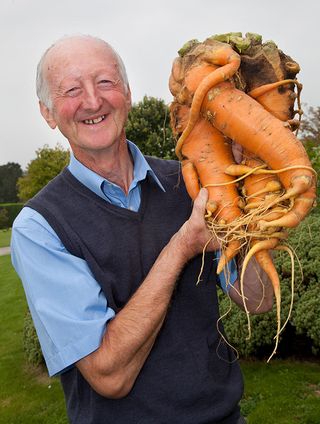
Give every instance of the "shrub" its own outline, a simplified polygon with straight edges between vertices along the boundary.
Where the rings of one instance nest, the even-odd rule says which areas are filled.
[[[312,351],[315,355],[319,352],[320,344],[320,311],[319,292],[319,288],[315,283],[306,291],[301,295],[300,302],[297,304],[296,313],[294,316],[293,321],[296,328],[298,334],[302,334],[306,333],[308,337],[312,340]]]
[[[2,208],[0,208],[0,229],[4,229],[9,228],[8,223],[8,211],[6,209]]]
[[[143,100],[133,105],[129,113],[128,120],[126,127],[126,137],[137,145],[145,155],[149,155],[167,159],[176,159],[174,151],[174,141],[170,124],[169,110],[164,101],[164,100],[153,97],[144,96]]]
[[[2,211],[6,211],[7,216],[7,220],[3,222],[2,223],[0,219],[0,229],[3,229],[12,227],[13,222],[23,207],[25,205],[22,203],[4,203],[0,204],[0,212]]]
[[[23,336],[23,348],[27,362],[33,365],[37,366],[44,363],[44,359],[42,353],[39,341],[36,332],[32,319],[29,309],[26,314],[24,319]]]
[[[319,285],[320,279],[320,239],[318,235],[320,223],[320,215],[312,214],[301,223],[299,227],[291,231],[288,243],[294,250],[298,259],[295,264],[295,282],[294,305],[291,317],[286,329],[279,338],[283,340],[278,350],[283,351],[285,345],[292,346],[292,338],[301,342],[299,346],[300,352],[294,352],[300,355],[306,352],[318,353],[320,346],[320,289]],[[247,341],[247,319],[245,314],[241,309],[234,306],[223,320],[224,327],[229,340],[242,357],[251,356],[265,356],[271,353],[274,345],[274,337],[276,333],[276,316],[275,305],[272,311],[265,314],[250,316],[252,333],[251,338]],[[282,299],[281,312],[283,323],[288,314],[291,297],[291,262],[289,256],[284,252],[275,255],[275,262],[280,278]],[[224,294],[219,294],[221,313],[226,312],[230,305],[229,300]],[[286,356],[290,355],[290,351],[286,351]]]

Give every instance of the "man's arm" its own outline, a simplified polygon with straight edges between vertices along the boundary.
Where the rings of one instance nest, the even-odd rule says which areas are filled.
[[[207,191],[203,189],[195,201],[193,211],[190,218],[172,238],[162,251],[144,281],[123,309],[109,322],[100,347],[96,351],[79,361],[76,365],[85,378],[94,389],[103,396],[114,398],[120,398],[126,396],[130,391],[152,347],[164,320],[177,279],[184,266],[191,258],[200,253],[210,237],[204,219],[205,207],[207,199]],[[209,250],[216,250],[220,246],[212,243]]]
[[[94,277],[84,259],[74,256],[67,251],[58,236],[44,218],[38,212],[25,206],[15,221],[12,230],[11,249],[12,263],[21,279],[48,370],[51,376],[62,372],[83,357],[96,350],[99,346],[107,324],[113,318],[115,314],[98,283]]]

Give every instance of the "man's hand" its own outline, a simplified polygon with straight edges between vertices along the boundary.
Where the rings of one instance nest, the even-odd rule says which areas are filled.
[[[205,219],[206,207],[208,196],[208,191],[204,188],[202,188],[194,202],[192,213],[189,219],[184,224],[175,236],[180,240],[179,250],[185,255],[186,261],[201,253],[210,239],[211,241],[207,247],[207,251],[219,250],[220,246],[216,238],[213,238],[207,227]]]
[[[267,275],[260,267],[255,259],[256,258],[251,258],[244,274],[244,292],[243,294],[246,299],[246,309],[252,314],[259,314],[268,312],[272,309],[273,303],[273,287]],[[244,309],[243,297],[239,294],[241,290],[240,285],[240,276],[242,264],[238,262],[238,279],[230,290],[229,294],[231,299],[243,309]]]

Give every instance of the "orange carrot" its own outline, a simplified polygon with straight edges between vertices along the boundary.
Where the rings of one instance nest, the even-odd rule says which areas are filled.
[[[221,82],[230,79],[236,72],[240,65],[240,56],[227,44],[216,41],[212,41],[212,43],[207,45],[203,45],[194,51],[194,57],[197,58],[192,65],[192,78],[189,78],[188,73],[184,73],[184,66],[183,62],[180,58],[174,62],[169,84],[172,94],[176,96],[176,100],[181,103],[185,103],[192,93],[192,106],[188,123],[176,145],[176,155],[181,158],[180,150],[184,141],[190,133],[199,117],[202,102],[209,88]]]
[[[288,122],[294,131],[300,122],[293,120],[293,116],[298,112],[301,117],[302,113],[300,102],[300,93],[303,85],[296,80],[288,79],[267,84],[257,87],[248,93],[249,96],[255,99],[267,110],[272,113],[272,115],[283,121]],[[297,97],[298,99],[299,110],[294,110],[294,104]],[[296,85],[298,89],[298,94],[294,93],[292,86]]]
[[[208,116],[215,127],[228,137],[240,144],[260,158],[273,170],[280,171],[285,168],[293,168],[279,174],[279,178],[286,191],[285,198],[294,198],[294,204],[291,211],[275,222],[263,223],[264,228],[275,225],[276,226],[295,227],[305,217],[312,207],[316,196],[315,183],[315,175],[312,169],[311,164],[304,148],[300,142],[282,121],[274,117],[254,100],[244,93],[234,88],[229,82],[220,84],[209,91],[202,104],[202,109]]]
[[[190,133],[186,138],[183,144],[180,155],[181,156],[182,172],[187,190],[192,199],[196,198],[201,186],[208,186],[208,197],[207,208],[208,214],[215,223],[225,225],[238,219],[241,215],[241,210],[239,207],[240,198],[235,184],[232,184],[234,178],[225,174],[224,170],[234,162],[231,145],[216,128],[213,127],[207,120],[200,118],[196,123]],[[181,106],[174,102],[171,106],[171,123],[175,133],[182,132],[188,120],[189,110],[186,106]],[[227,246],[220,259],[218,266],[218,273],[220,273],[228,261],[237,254],[240,247],[239,240],[226,240]],[[228,185],[215,187],[209,186],[213,181],[217,184],[225,183]]]

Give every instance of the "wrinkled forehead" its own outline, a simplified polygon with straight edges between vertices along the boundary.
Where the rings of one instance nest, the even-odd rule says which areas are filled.
[[[121,78],[118,60],[115,53],[112,48],[102,41],[93,39],[79,38],[75,37],[70,39],[64,40],[53,46],[47,53],[43,63],[43,69],[44,75],[48,82],[63,78],[65,75],[74,73],[78,76],[79,74],[89,72],[93,68],[100,69],[104,68],[114,73],[114,75]]]

